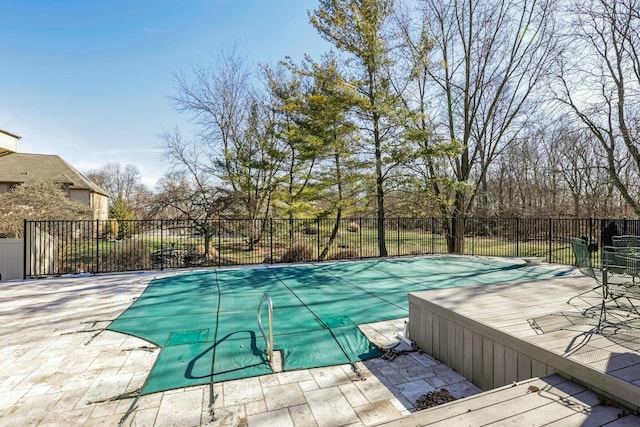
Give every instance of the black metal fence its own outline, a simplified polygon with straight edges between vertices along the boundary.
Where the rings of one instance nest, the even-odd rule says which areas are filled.
[[[377,219],[373,218],[342,219],[335,229],[335,219],[264,219],[260,220],[220,219],[209,221],[189,220],[25,221],[24,278],[84,273],[98,273],[275,263],[374,258],[379,256]],[[578,236],[599,243],[601,229],[611,220],[605,219],[512,218],[474,218],[465,219],[462,254],[469,255],[518,257],[543,257],[548,263],[573,264],[573,256],[570,247],[570,238]],[[385,222],[385,240],[388,256],[399,256],[447,253],[447,240],[443,220],[434,218],[388,218]],[[620,234],[640,234],[640,222],[636,220],[615,220]],[[594,251],[594,264],[598,264],[599,256]]]

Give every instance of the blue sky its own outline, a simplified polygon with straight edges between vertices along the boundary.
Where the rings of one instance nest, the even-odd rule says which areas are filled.
[[[145,184],[152,187],[167,168],[161,161],[158,134],[176,128],[188,130],[185,116],[173,111],[167,97],[174,92],[173,72],[189,69],[194,64],[211,64],[213,55],[221,49],[235,45],[238,53],[247,57],[254,63],[274,63],[288,55],[299,63],[307,52],[317,59],[328,47],[308,21],[307,10],[317,8],[317,0],[4,0],[0,2],[0,129],[22,136],[18,146],[20,152],[58,155],[84,173],[110,162],[136,165],[140,170]]]

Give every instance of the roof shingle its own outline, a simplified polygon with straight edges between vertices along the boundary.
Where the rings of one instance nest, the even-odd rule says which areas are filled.
[[[73,189],[86,189],[102,195],[108,195],[105,191],[82,175],[80,172],[70,165],[57,155],[49,155],[22,153],[12,153],[0,157],[0,182],[13,183],[21,183],[41,181],[51,181],[62,184],[67,184]]]

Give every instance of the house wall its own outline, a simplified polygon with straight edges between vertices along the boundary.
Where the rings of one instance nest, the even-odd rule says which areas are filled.
[[[93,212],[93,219],[105,220],[108,219],[108,197],[97,193],[93,193],[88,190],[69,189],[69,197],[73,200],[77,201],[87,206],[90,206]]]
[[[92,193],[92,200],[91,204],[93,211],[93,215],[94,219],[104,220],[108,220],[108,205],[109,199],[107,196],[96,193]]]
[[[69,198],[75,201],[77,201],[87,206],[91,206],[91,195],[89,191],[87,190],[69,189]]]
[[[22,239],[0,239],[0,281],[5,281],[9,280],[22,279],[24,274],[24,243]]]

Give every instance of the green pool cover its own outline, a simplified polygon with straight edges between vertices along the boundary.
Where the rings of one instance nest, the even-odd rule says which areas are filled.
[[[273,373],[265,355],[266,345],[258,327],[257,316],[258,305],[266,291],[273,301],[273,323],[274,349],[282,351],[284,371],[349,363],[379,356],[379,350],[362,333],[356,325],[400,318],[408,316],[408,292],[459,286],[538,280],[566,274],[569,270],[554,269],[494,259],[446,256],[324,264],[226,269],[184,273],[153,280],[139,298],[110,325],[107,329],[139,337],[161,347],[161,351],[141,393],[146,394],[179,388]],[[268,330],[266,303],[262,309],[263,327]]]

